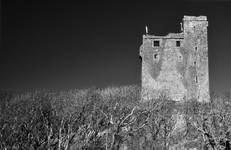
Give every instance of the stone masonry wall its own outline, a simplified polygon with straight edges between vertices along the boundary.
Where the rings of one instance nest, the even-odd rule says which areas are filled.
[[[171,99],[178,101],[185,99],[196,99],[200,101],[209,101],[209,89],[208,58],[207,35],[207,28],[208,24],[207,20],[205,16],[195,17],[188,16],[184,16],[183,23],[183,32],[179,33],[171,33],[166,36],[143,35],[143,43],[140,48],[140,55],[142,58],[142,99],[145,100],[158,98],[162,94],[164,94]],[[154,41],[159,41],[159,45],[157,46],[154,45]]]

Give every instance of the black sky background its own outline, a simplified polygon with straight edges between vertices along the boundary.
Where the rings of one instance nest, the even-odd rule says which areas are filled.
[[[140,85],[141,81],[141,61],[139,58],[139,48],[142,42],[142,36],[145,31],[145,25],[148,25],[150,33],[157,35],[165,35],[171,32],[180,32],[180,23],[184,15],[207,15],[209,23],[208,32],[209,56],[210,86],[212,91],[225,91],[231,89],[231,50],[230,46],[231,42],[231,2],[227,1],[174,1],[170,2],[164,1],[142,1],[138,2],[132,1],[57,1],[50,0],[43,1],[19,0],[17,1],[3,1],[2,6],[2,46],[0,54],[0,89],[50,88],[74,88],[103,87],[135,84]]]

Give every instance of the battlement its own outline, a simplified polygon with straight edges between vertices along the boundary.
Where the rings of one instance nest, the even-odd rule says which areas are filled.
[[[150,39],[184,39],[184,33],[187,31],[183,29],[186,28],[188,29],[186,30],[191,30],[191,28],[195,28],[197,26],[202,24],[207,27],[208,26],[207,17],[205,16],[197,16],[199,17],[193,16],[184,16],[183,21],[183,26],[181,22],[181,30],[184,32],[176,33],[170,33],[164,36],[155,35],[151,35],[147,33],[148,34],[143,35],[143,40]]]

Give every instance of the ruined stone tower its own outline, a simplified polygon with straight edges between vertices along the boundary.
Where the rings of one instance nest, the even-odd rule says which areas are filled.
[[[207,32],[208,21],[206,16],[201,16],[197,17],[193,16],[184,16],[180,33],[170,33],[166,36],[162,36],[148,35],[150,34],[143,35],[143,42],[140,48],[140,55],[142,58],[142,99],[145,100],[158,98],[160,94],[164,94],[171,99],[176,101],[180,101],[184,99],[196,99],[199,101],[209,101],[209,85],[208,62],[208,55]]]

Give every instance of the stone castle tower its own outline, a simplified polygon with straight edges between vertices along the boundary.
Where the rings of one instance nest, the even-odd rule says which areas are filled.
[[[180,101],[184,99],[196,99],[199,101],[209,101],[209,84],[208,61],[207,27],[208,25],[207,16],[201,16],[197,17],[193,16],[184,16],[183,21],[180,33],[170,33],[166,36],[162,36],[148,35],[150,34],[143,35],[143,42],[140,48],[140,55],[142,58],[142,99],[145,100],[158,98],[160,94],[164,94],[171,99],[176,101]]]

